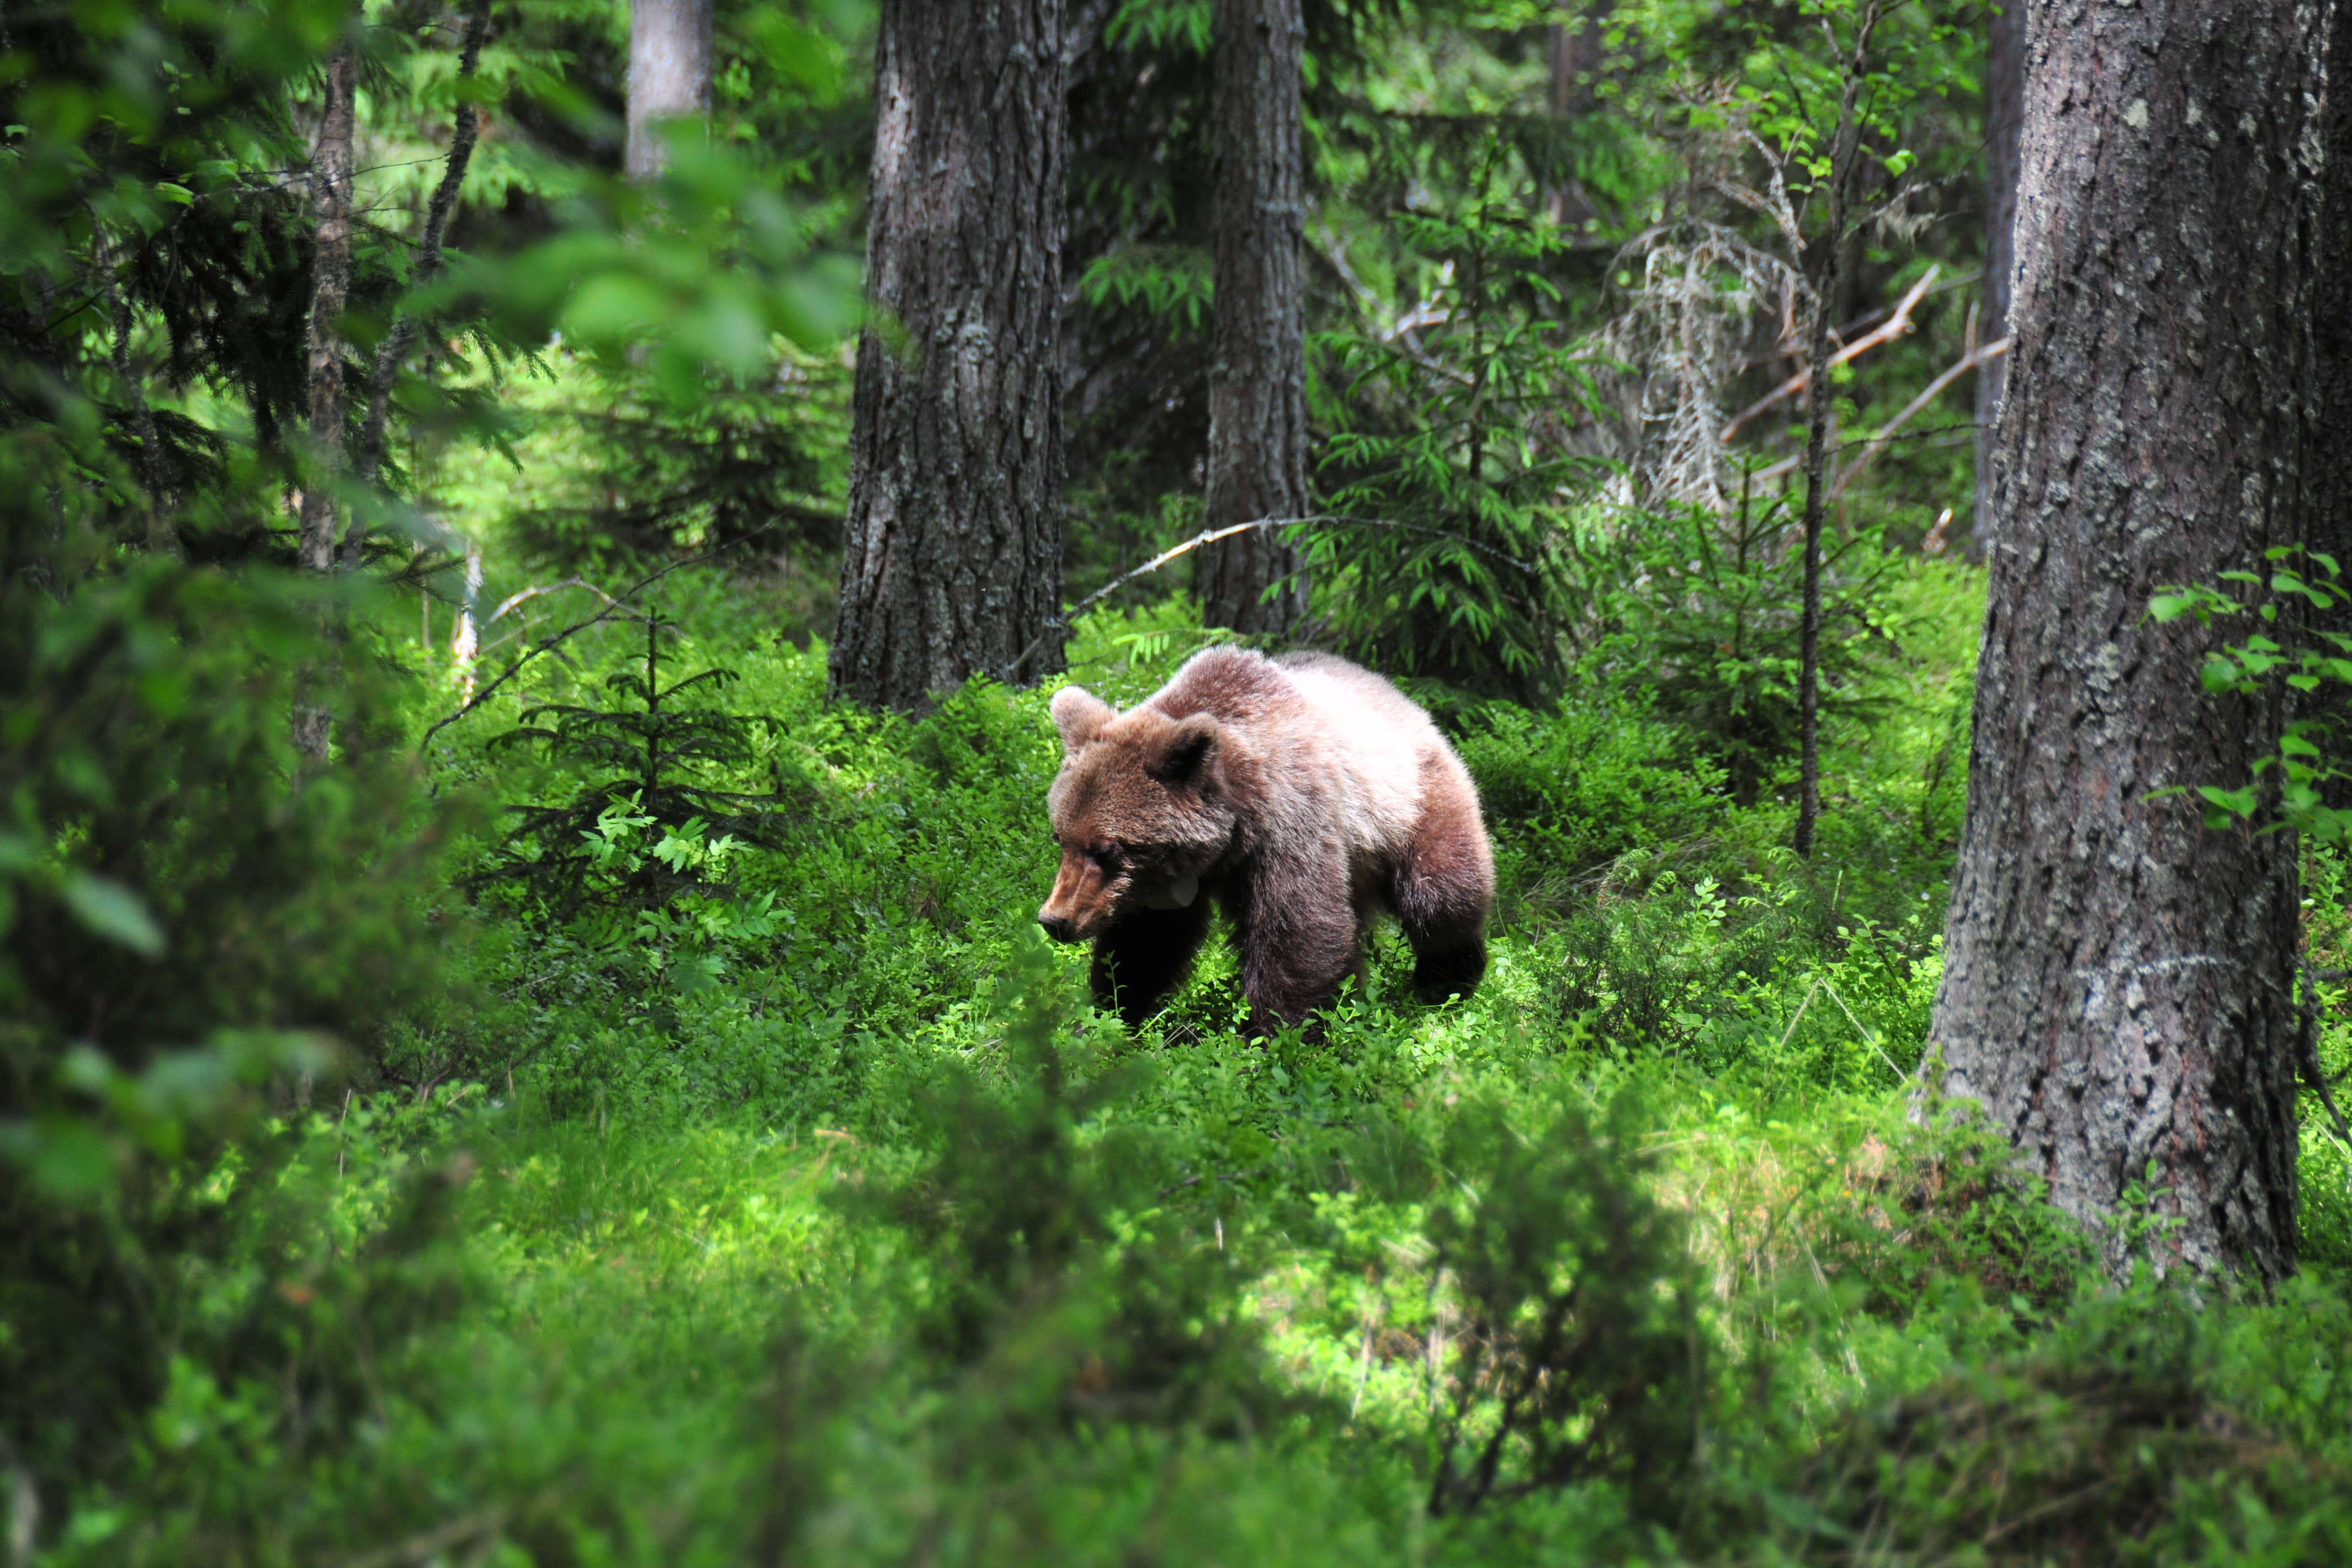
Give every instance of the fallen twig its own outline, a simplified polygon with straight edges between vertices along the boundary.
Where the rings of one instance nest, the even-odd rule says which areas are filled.
[[[570,589],[585,591],[604,600],[608,606],[617,606],[619,601],[601,589],[581,579],[575,578],[553,583],[522,590],[504,600],[482,623],[486,626],[494,623],[522,604],[534,598]]]
[[[1313,524],[1391,528],[1423,533],[1449,539],[1505,563],[1524,574],[1533,572],[1533,567],[1502,551],[1448,530],[1399,521],[1319,514],[1287,517],[1262,517],[1201,533],[1169,549],[1124,573],[1047,622],[1045,629],[1013,658],[995,672],[997,679],[1009,682],[1055,632],[1069,632],[1079,616],[1131,580],[1150,573],[1205,545],[1250,531],[1270,528]]]

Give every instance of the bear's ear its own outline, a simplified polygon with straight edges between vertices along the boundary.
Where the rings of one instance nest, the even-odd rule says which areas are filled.
[[[1051,701],[1050,713],[1062,739],[1066,755],[1074,755],[1118,716],[1111,706],[1082,688],[1072,686],[1058,691]]]
[[[1155,777],[1176,787],[1191,787],[1204,776],[1214,758],[1221,740],[1221,729],[1214,717],[1202,712],[1167,727],[1153,737],[1145,765]]]

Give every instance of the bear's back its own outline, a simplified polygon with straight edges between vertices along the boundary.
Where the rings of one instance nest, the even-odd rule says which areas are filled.
[[[1149,704],[1178,719],[1203,711],[1239,729],[1266,763],[1274,811],[1305,828],[1305,820],[1334,818],[1356,854],[1381,854],[1402,849],[1418,821],[1433,771],[1468,778],[1425,712],[1381,676],[1333,654],[1308,652],[1288,653],[1272,660],[1249,650],[1219,647],[1194,656]]]

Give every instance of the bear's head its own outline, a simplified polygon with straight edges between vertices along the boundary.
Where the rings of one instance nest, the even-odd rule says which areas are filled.
[[[1087,941],[1137,906],[1166,908],[1191,904],[1200,894],[1200,879],[1213,870],[1234,842],[1238,819],[1224,774],[1234,735],[1205,712],[1176,720],[1149,705],[1120,714],[1082,688],[1069,687],[1056,693],[1050,710],[1065,747],[1064,765],[1048,795],[1049,816],[1062,859],[1052,894],[1038,914],[1039,922],[1056,941]]]

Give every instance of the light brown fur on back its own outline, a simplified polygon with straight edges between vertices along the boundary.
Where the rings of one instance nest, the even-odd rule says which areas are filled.
[[[1245,991],[1261,1020],[1297,1021],[1328,1001],[1348,973],[1360,972],[1370,923],[1382,908],[1397,914],[1416,953],[1415,988],[1433,999],[1473,989],[1484,969],[1483,924],[1494,893],[1492,861],[1470,775],[1424,712],[1379,675],[1330,655],[1296,653],[1275,659],[1225,647],[1196,655],[1156,695],[1122,715],[1076,687],[1058,692],[1052,706],[1066,758],[1047,801],[1063,863],[1040,920],[1057,939],[1095,941],[1097,998],[1137,1019],[1153,1010],[1181,978],[1205,934],[1212,896],[1234,920]]]

